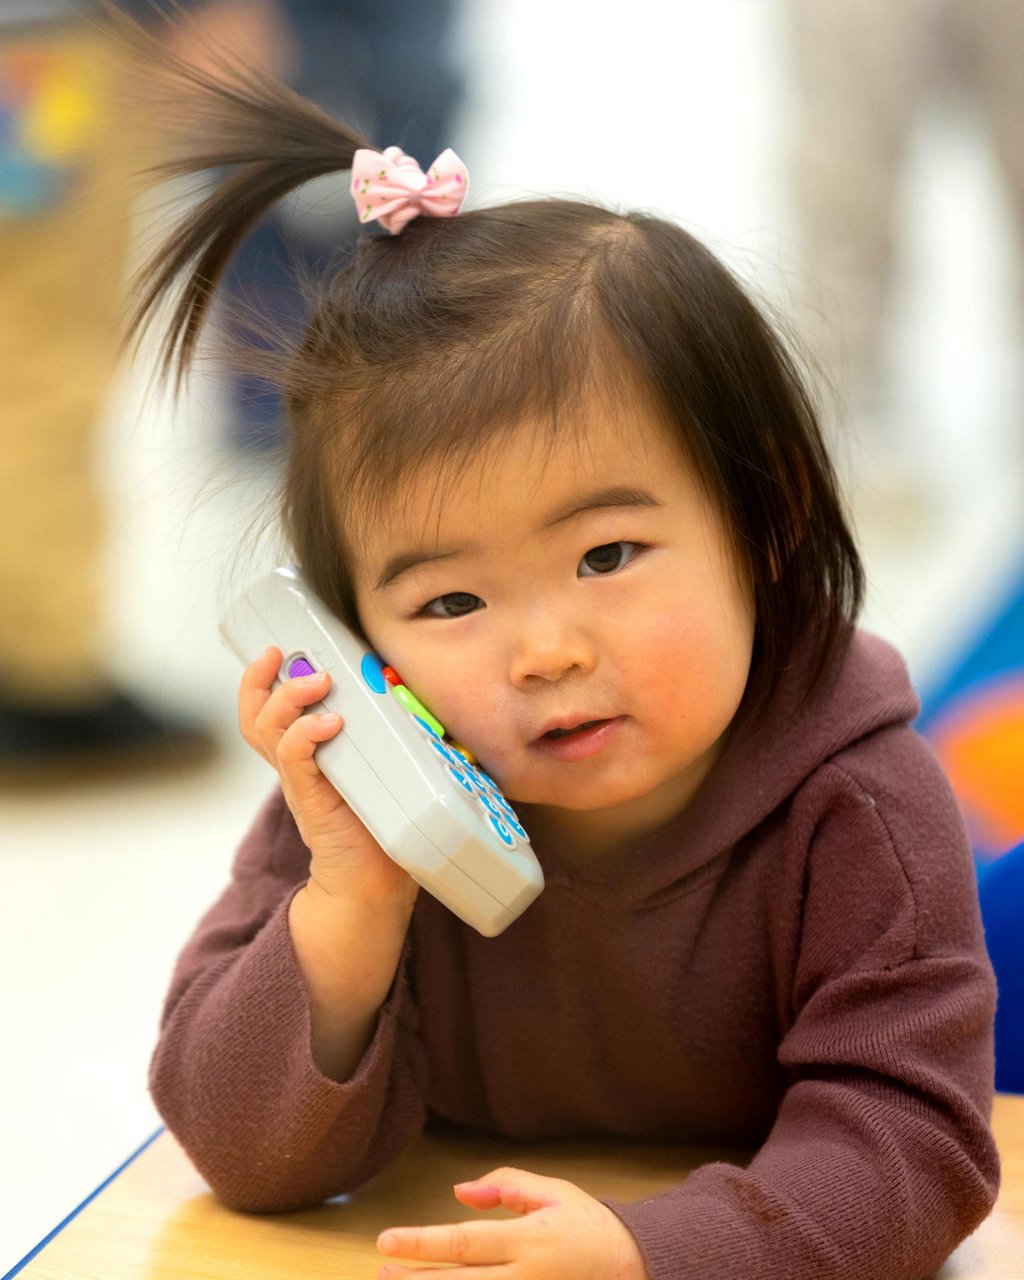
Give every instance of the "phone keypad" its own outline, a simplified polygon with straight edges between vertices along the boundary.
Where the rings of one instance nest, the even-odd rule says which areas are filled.
[[[431,746],[446,764],[448,773],[476,803],[484,820],[507,847],[512,848],[520,841],[528,841],[528,834],[519,822],[515,812],[494,781],[480,768],[466,748],[456,748],[444,741],[445,728],[410,691],[393,668],[384,665],[376,655],[367,652],[362,661],[362,675],[368,686],[376,693],[384,695],[391,693],[423,732]]]
[[[484,783],[481,771],[464,763],[460,768],[449,763],[448,771],[455,780],[476,802],[482,810],[485,818],[503,841],[511,846],[516,843],[515,836],[527,841],[528,835],[519,822],[511,805],[492,783],[488,786]],[[506,837],[505,832],[510,829],[513,834],[511,840]]]

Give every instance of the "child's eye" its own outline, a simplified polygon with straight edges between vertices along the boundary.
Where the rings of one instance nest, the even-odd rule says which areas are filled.
[[[425,616],[440,618],[455,618],[465,616],[474,611],[483,603],[480,598],[470,593],[460,592],[453,592],[441,596],[427,602],[419,612]]]
[[[585,554],[580,563],[579,576],[595,576],[606,575],[620,569],[626,563],[633,559],[641,544],[633,542],[618,541],[593,548]],[[591,571],[585,573],[584,566]]]

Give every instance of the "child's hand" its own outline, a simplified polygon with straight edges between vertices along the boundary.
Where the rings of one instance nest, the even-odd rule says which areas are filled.
[[[343,724],[340,715],[328,720],[316,714],[303,714],[309,706],[323,699],[331,684],[329,674],[289,679],[270,692],[284,657],[278,648],[271,647],[244,670],[239,692],[239,719],[242,736],[279,774],[283,792],[303,840],[312,853],[310,876],[317,886],[333,898],[377,904],[387,902],[411,904],[418,887],[408,874],[388,857],[317,766],[312,754],[317,746],[337,735]]]
[[[431,1280],[471,1280],[502,1276],[517,1280],[646,1280],[647,1273],[635,1239],[611,1210],[570,1182],[545,1177],[514,1168],[502,1168],[472,1182],[456,1185],[455,1196],[465,1205],[483,1211],[501,1206],[523,1216],[516,1220],[488,1220],[451,1225],[388,1229],[378,1238],[378,1249],[385,1254],[423,1262],[454,1264],[451,1270],[430,1270]],[[397,1280],[421,1271],[388,1264],[379,1271],[379,1280]]]

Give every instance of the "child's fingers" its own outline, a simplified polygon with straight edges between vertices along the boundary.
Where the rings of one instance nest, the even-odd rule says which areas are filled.
[[[472,1182],[464,1184],[459,1184],[454,1187],[454,1195],[462,1203],[469,1207],[480,1210],[488,1210],[498,1207],[502,1202],[502,1188],[482,1182]]]
[[[313,820],[326,818],[343,803],[337,792],[327,782],[314,760],[314,752],[321,743],[335,736],[343,725],[342,717],[334,713],[300,715],[281,736],[276,750],[276,764],[288,804],[298,819],[301,814]]]
[[[466,1280],[467,1274],[471,1275],[473,1280],[507,1280],[510,1274],[509,1268],[505,1263],[495,1267],[474,1265],[468,1274],[466,1268],[460,1265],[455,1268],[435,1268],[407,1267],[389,1264],[381,1268],[377,1274],[377,1280],[416,1280],[426,1269],[433,1280]]]
[[[330,678],[325,675],[299,677],[288,681],[273,692],[257,715],[253,729],[256,749],[276,767],[280,761],[280,751],[282,739],[289,729],[301,718],[308,718],[307,713],[310,707],[321,700],[330,687]]]
[[[411,1260],[440,1263],[479,1264],[505,1264],[513,1261],[522,1248],[523,1236],[522,1222],[514,1220],[472,1222],[409,1228],[391,1228],[381,1233],[377,1240],[378,1251],[383,1254]]]
[[[572,1184],[517,1168],[503,1167],[493,1170],[482,1178],[455,1185],[453,1189],[457,1199],[474,1208],[493,1208],[499,1205],[516,1213],[525,1214],[558,1203],[567,1198],[584,1194]]]
[[[239,725],[243,736],[253,747],[258,746],[253,740],[256,719],[271,695],[271,686],[280,668],[283,657],[280,649],[270,645],[256,660],[246,666],[240,681],[238,697],[238,711]]]
[[[302,714],[282,733],[277,746],[278,767],[293,777],[303,776],[318,777],[320,773],[313,758],[317,746],[337,733],[342,726],[342,717],[336,713],[321,713]]]
[[[278,672],[272,658],[265,663],[262,658],[246,670],[239,696],[240,726],[244,739],[271,763],[275,764],[280,740],[289,727],[328,692],[331,682],[328,674],[320,673],[284,681],[279,687],[271,691],[269,687]]]

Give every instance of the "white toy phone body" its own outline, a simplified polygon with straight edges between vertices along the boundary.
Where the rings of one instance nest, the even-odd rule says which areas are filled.
[[[444,738],[444,728],[384,663],[355,636],[304,583],[297,568],[287,565],[259,579],[229,608],[220,623],[220,634],[246,666],[274,643],[284,654],[278,682],[322,669],[332,675],[331,688],[318,707],[341,713],[344,726],[336,737],[316,747],[315,761],[384,850],[420,884],[469,925],[485,936],[496,936],[524,911],[544,888],[543,874],[513,809],[490,778]]]

